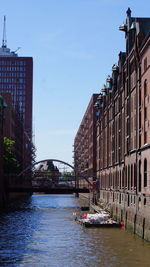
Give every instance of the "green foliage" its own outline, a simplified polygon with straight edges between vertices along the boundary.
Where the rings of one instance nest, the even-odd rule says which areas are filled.
[[[18,169],[19,169],[19,165],[17,160],[13,151],[13,147],[15,143],[16,142],[6,137],[4,137],[4,152],[3,156],[4,160],[4,173],[8,173],[6,174],[13,173],[17,173]]]
[[[64,178],[62,179],[67,180],[72,177],[72,172],[66,171],[64,171],[63,174]]]

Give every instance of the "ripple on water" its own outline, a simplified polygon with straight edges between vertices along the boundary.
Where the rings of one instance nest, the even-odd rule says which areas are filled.
[[[72,212],[79,207],[79,203],[77,199],[72,196],[40,195],[34,195],[29,202],[20,205],[19,209],[1,216],[0,223],[0,266],[31,266],[74,267],[135,267],[149,267],[149,253],[150,245],[147,243],[127,232],[117,229],[87,229],[76,223],[72,217]]]

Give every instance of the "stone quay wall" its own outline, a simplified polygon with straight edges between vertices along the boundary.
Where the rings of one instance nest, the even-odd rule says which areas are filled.
[[[117,192],[102,190],[100,190],[100,195],[99,202],[100,206],[101,206],[110,212],[111,216],[118,221],[124,222],[125,226],[125,228],[141,237],[142,238],[148,241],[150,241],[150,212],[149,214],[150,199],[149,195],[144,194],[133,194],[126,192]]]

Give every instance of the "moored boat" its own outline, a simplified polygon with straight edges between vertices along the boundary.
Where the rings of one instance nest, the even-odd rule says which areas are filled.
[[[107,228],[117,228],[121,227],[121,224],[117,222],[115,222],[115,221],[111,223],[107,221],[105,222],[94,223],[83,221],[80,223],[84,226],[89,228],[92,227]]]
[[[122,227],[122,224],[116,221],[112,218],[110,218],[108,213],[104,212],[100,212],[102,213],[90,214],[85,214],[75,218],[77,222],[78,222],[82,225],[86,227],[100,227],[113,228]]]

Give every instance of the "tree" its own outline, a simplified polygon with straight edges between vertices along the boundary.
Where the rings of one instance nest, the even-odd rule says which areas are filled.
[[[13,148],[15,143],[16,142],[6,137],[5,136],[3,141],[4,147],[4,151],[3,155],[4,163],[4,173],[17,173],[17,172],[19,168],[19,164],[17,160],[14,151],[13,153]]]
[[[68,171],[65,171],[63,172],[64,180],[72,180],[72,177],[73,173]]]

